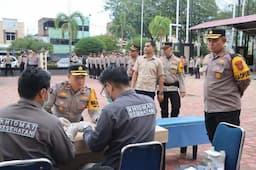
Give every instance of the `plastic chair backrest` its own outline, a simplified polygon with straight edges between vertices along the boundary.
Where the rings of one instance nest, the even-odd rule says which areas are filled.
[[[6,161],[0,162],[0,170],[53,170],[53,166],[50,160],[45,158],[39,158],[35,159],[21,160],[16,160]]]
[[[163,149],[163,147],[161,143],[156,141],[151,141],[153,142],[138,143],[134,144],[130,144],[122,148],[121,153],[120,170],[158,170],[162,169]]]
[[[225,162],[225,170],[238,170],[240,167],[240,161],[244,142],[245,134],[245,133],[244,129],[238,126],[229,123],[223,122],[221,122],[217,127],[214,136],[212,145],[214,146],[216,151],[224,150],[226,155]]]

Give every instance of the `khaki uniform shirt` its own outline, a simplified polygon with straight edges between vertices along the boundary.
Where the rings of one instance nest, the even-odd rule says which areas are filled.
[[[64,130],[63,130],[61,122],[55,116],[48,113],[44,110],[40,104],[34,101],[25,99],[20,99],[17,104],[14,104],[1,109],[0,112],[0,143],[1,153],[5,161],[10,160],[26,159],[41,158],[47,158],[52,161],[54,165],[58,165],[63,164],[73,159],[75,155],[75,150],[74,146],[67,136]]]
[[[161,59],[163,65],[164,75],[164,82],[168,84],[175,83],[175,82],[179,82],[179,88],[180,92],[185,92],[184,70],[183,65],[178,57],[177,57],[173,55],[168,59],[166,56],[162,56]],[[165,86],[164,84],[163,90],[166,91],[178,91],[178,87],[176,86]]]
[[[239,110],[241,109],[241,96],[248,85],[249,85],[250,80],[248,75],[245,81],[236,80],[234,76],[234,67],[232,67],[232,59],[229,53],[225,52],[225,55],[221,57],[219,56],[215,56],[214,57],[212,53],[209,57],[204,84],[204,100],[205,112],[211,113],[214,112],[227,112]],[[245,63],[242,67],[248,67]],[[246,87],[243,87],[244,82]]]
[[[50,89],[51,90],[50,95],[48,101],[45,105],[44,108],[49,112],[54,114],[59,117],[64,117],[71,121],[72,122],[79,122],[81,119],[83,110],[87,108],[88,108],[88,113],[93,121],[96,122],[100,113],[97,98],[94,89],[85,87],[76,93],[73,92],[69,83],[67,82],[63,82]]]
[[[109,63],[112,64],[116,64],[116,59],[118,58],[114,55],[110,55],[109,58]]]
[[[8,56],[6,56],[5,60],[6,64],[11,64],[12,58],[10,55]]]
[[[119,57],[119,65],[122,66],[120,65],[125,66],[126,66],[126,61],[125,57]]]
[[[99,68],[97,67],[101,68],[101,59],[98,55],[95,59],[96,67]]]
[[[27,59],[28,60],[27,63],[29,65],[39,65],[40,63],[38,55],[32,56],[33,55],[29,55]]]
[[[134,67],[137,57],[133,58],[131,57],[128,62],[128,64],[127,73],[129,77],[132,77],[134,71]]]
[[[138,90],[146,91],[151,92],[155,92],[157,83],[160,76],[164,75],[163,70],[163,66],[161,60],[155,56],[154,56],[151,58],[146,58],[146,56],[139,56],[135,62],[134,71],[138,72],[138,75],[137,80],[135,85],[135,89]]]

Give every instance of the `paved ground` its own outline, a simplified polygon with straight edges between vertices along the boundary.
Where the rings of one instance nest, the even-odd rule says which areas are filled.
[[[246,133],[245,143],[242,156],[241,165],[241,170],[256,170],[256,134],[255,130],[256,126],[256,107],[255,103],[256,97],[256,80],[253,80],[251,84],[245,93],[242,100],[241,126],[245,129]],[[203,79],[195,79],[189,76],[186,76],[187,96],[184,98],[182,100],[181,116],[196,115],[203,116],[203,100],[202,95]],[[166,160],[167,170],[172,170],[179,167],[180,165],[189,164],[196,164],[202,160],[206,156],[204,152],[206,150],[211,146],[209,145],[200,145],[198,149],[198,159],[195,161],[191,160],[192,154],[191,148],[188,149],[188,153],[186,158],[181,158],[179,154],[179,149],[167,149]],[[0,103],[0,107],[10,104],[18,100],[17,87],[17,77],[0,77],[0,92],[1,96]],[[98,95],[99,101],[102,107],[106,104],[106,100],[99,95],[101,88],[100,84],[95,80],[87,79],[88,86],[95,88]],[[66,79],[66,76],[61,75],[59,76],[53,76],[52,83],[55,83]],[[159,112],[158,115],[159,118]]]

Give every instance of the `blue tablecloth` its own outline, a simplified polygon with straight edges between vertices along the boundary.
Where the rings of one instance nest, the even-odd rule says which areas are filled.
[[[168,129],[168,142],[166,145],[167,148],[190,146],[201,144],[207,144],[210,142],[209,141],[205,127],[204,119],[203,117],[195,116],[180,116],[182,117],[168,118],[160,118],[156,120],[156,124],[160,126]]]

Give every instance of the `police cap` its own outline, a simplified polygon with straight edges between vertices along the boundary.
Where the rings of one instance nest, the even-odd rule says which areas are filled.
[[[132,45],[130,48],[131,51],[140,51],[140,47],[136,45]]]
[[[86,70],[86,67],[85,66],[81,64],[76,64],[78,65],[71,65],[69,68],[69,73],[74,76],[79,76],[80,75],[85,76],[89,75],[88,74]]]
[[[208,33],[206,38],[209,39],[217,39],[223,36],[225,36],[225,30],[223,29],[210,29],[212,30],[208,30]]]

